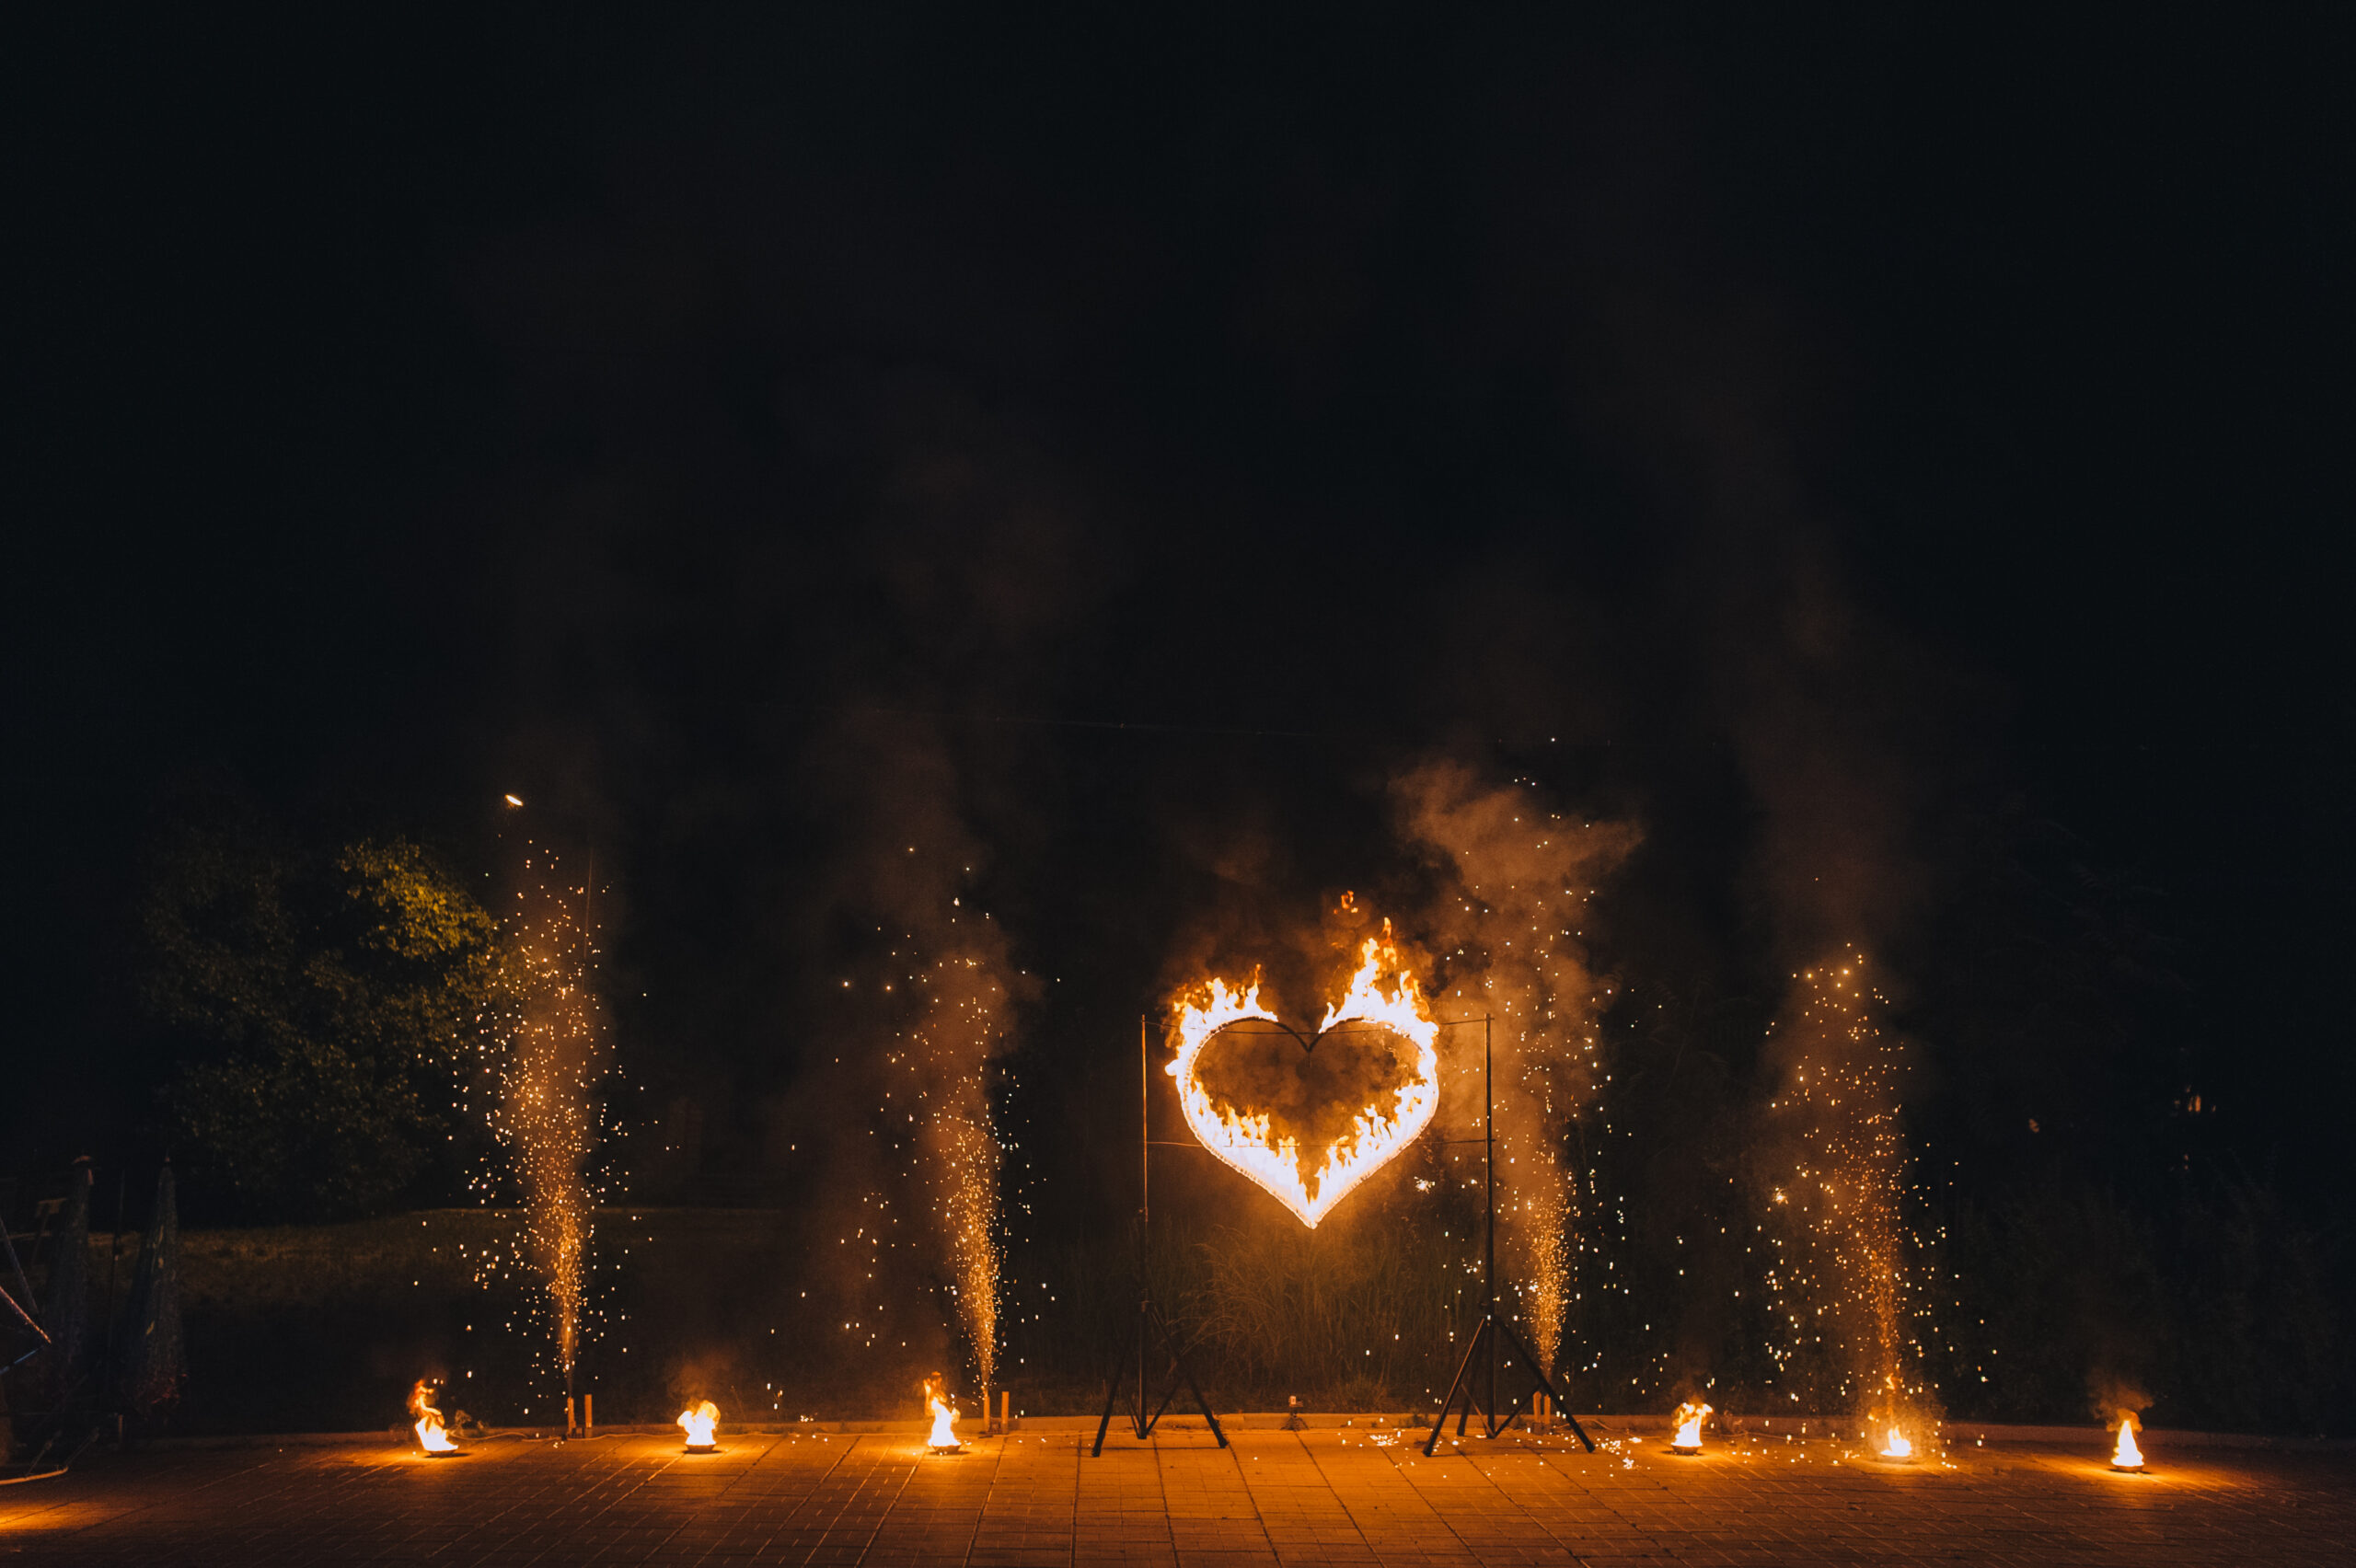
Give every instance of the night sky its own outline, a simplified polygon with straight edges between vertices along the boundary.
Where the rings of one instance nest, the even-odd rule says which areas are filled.
[[[1135,1025],[1205,929],[1314,922],[1326,901],[1411,874],[1385,816],[1388,780],[1440,755],[1644,836],[1598,899],[1594,958],[1623,988],[1605,1035],[1634,1064],[1675,1001],[1742,1100],[1788,973],[1838,940],[1870,948],[1926,1071],[1914,1130],[1955,1181],[1988,1192],[2035,1170],[2132,1184],[2193,1163],[2267,1185],[2318,1228],[2355,1218],[2336,1168],[2351,1095],[2348,640],[2350,157],[2346,19],[2317,6],[2196,17],[1873,10],[1819,22],[1680,14],[1622,26],[1321,12],[952,17],[795,6],[762,23],[676,20],[643,31],[566,15],[17,17],[8,26],[7,755],[8,1165],[152,1156],[164,1047],[137,1013],[130,916],[158,843],[194,796],[233,794],[298,836],[401,831],[487,870],[508,790],[594,853],[610,904],[615,1038],[641,1116],[687,1095],[704,1107],[709,1174],[756,1185],[843,1024],[826,997],[860,963],[876,858],[904,836],[957,871],[1038,986],[1015,1018],[1026,1147],[1062,1171],[1115,1167],[1103,1113],[1132,1081]],[[1126,1200],[1107,1179],[1035,1223],[1094,1224]]]

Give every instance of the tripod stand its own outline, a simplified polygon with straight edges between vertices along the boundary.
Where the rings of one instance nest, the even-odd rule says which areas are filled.
[[[1498,1398],[1499,1375],[1508,1345],[1520,1354],[1537,1387],[1531,1392],[1542,1390],[1589,1453],[1596,1445],[1567,1410],[1540,1360],[1513,1323],[1499,1317],[1495,1250],[1496,1205],[1493,1064],[1493,1017],[1484,1016],[1484,1136],[1486,1207],[1484,1318],[1465,1351],[1442,1402],[1423,1452],[1433,1457],[1449,1415],[1462,1393],[1462,1409],[1457,1412],[1456,1435],[1461,1437],[1475,1409],[1477,1386],[1485,1379],[1485,1401],[1478,1401],[1486,1436],[1496,1438],[1520,1418],[1523,1395],[1516,1395],[1500,1416]]]
[[[1138,1305],[1131,1355],[1107,1377],[1106,1396],[1091,1457],[1101,1457],[1113,1412],[1132,1360],[1137,1382],[1129,1405],[1129,1424],[1139,1441],[1149,1438],[1182,1385],[1193,1395],[1220,1448],[1229,1445],[1218,1419],[1193,1376],[1182,1346],[1168,1320],[1152,1298],[1147,1274],[1149,1209],[1149,1021],[1140,1018],[1140,1206],[1138,1217]],[[1155,1396],[1148,1358],[1155,1343],[1169,1358],[1160,1394]]]

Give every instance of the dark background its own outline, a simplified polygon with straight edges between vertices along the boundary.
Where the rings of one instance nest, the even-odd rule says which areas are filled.
[[[1296,913],[1397,872],[1383,785],[1438,754],[1646,835],[1600,900],[1594,953],[1623,987],[1611,1015],[1636,1235],[1708,1206],[1668,1152],[1727,1134],[1764,1090],[1754,1058],[1790,971],[1842,940],[1872,949],[1918,1063],[1909,1123],[1960,1274],[2014,1300],[2122,1236],[2163,1303],[2257,1256],[2345,1297],[2350,740],[2346,641],[2349,36],[2326,7],[2114,20],[1877,11],[1819,20],[1677,13],[1627,25],[1363,15],[956,17],[800,6],[786,19],[620,27],[573,16],[17,18],[8,55],[7,564],[8,1165],[29,1178],[78,1153],[151,1161],[172,1044],[138,1013],[130,910],[188,801],[229,797],[313,842],[398,830],[484,869],[510,789],[600,855],[628,1119],[695,1104],[702,1147],[673,1195],[739,1202],[787,1181],[810,1067],[842,1039],[825,993],[861,950],[850,911],[898,790],[1039,983],[1016,1032],[1026,1245],[1063,1245],[1117,1225],[1129,1033],[1188,933],[1241,900]],[[2292,1385],[2347,1378],[2346,1332],[2319,1351],[2247,1353]],[[2108,1285],[2052,1285],[2083,1363]],[[2304,1399],[2234,1412],[2209,1393],[2208,1420],[2313,1424]],[[2052,1413],[2091,1367],[2071,1365],[2010,1407]]]

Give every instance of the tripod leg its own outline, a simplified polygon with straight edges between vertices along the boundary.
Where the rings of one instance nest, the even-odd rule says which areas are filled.
[[[1141,1298],[1138,1317],[1136,1349],[1137,1387],[1131,1418],[1136,1436],[1141,1442],[1150,1435],[1152,1423],[1148,1419],[1147,1403],[1149,1397],[1147,1368],[1151,1320],[1153,1313],[1149,1298]]]
[[[1486,1328],[1484,1323],[1484,1329],[1475,1332],[1449,1387],[1447,1394],[1435,1416],[1431,1436],[1425,1447],[1426,1457],[1433,1457],[1446,1422],[1461,1388],[1465,1390],[1469,1409],[1471,1394],[1467,1380],[1473,1359]],[[1460,1422],[1459,1435],[1463,1431]]]
[[[1117,1395],[1118,1375],[1108,1376],[1105,1399],[1091,1457],[1101,1457],[1108,1430],[1110,1418]]]
[[[1464,1404],[1458,1416],[1457,1435],[1460,1439],[1464,1435],[1470,1415],[1480,1406],[1478,1397],[1479,1378],[1468,1364],[1464,1390]],[[1476,1332],[1474,1343],[1475,1352],[1485,1344],[1492,1363],[1496,1354],[1494,1338],[1494,1318],[1485,1320]],[[1488,1413],[1484,1411],[1484,1424],[1489,1420]]]
[[[1125,1375],[1126,1356],[1122,1364],[1107,1376],[1105,1400],[1091,1457],[1101,1457],[1114,1407]],[[1141,1309],[1137,1328],[1138,1338],[1137,1344],[1138,1359],[1142,1361],[1145,1328],[1145,1317]],[[1141,1407],[1135,1414],[1142,1415]],[[1140,1388],[1139,1399],[1144,1395]]]
[[[1191,1372],[1191,1367],[1167,1321],[1157,1313],[1156,1319],[1166,1347],[1171,1354],[1173,1371],[1182,1378],[1202,1412],[1218,1447],[1225,1449],[1229,1445],[1218,1418],[1207,1398],[1202,1393]],[[1173,1398],[1177,1384],[1174,1378],[1171,1389]]]
[[[1168,1409],[1176,1393],[1182,1385],[1182,1379],[1174,1358],[1163,1376],[1166,1381],[1163,1390],[1149,1417],[1144,1424],[1146,1431],[1149,1434]]]
[[[1528,1359],[1539,1386],[1546,1391],[1552,1403],[1555,1418],[1567,1424],[1588,1452],[1595,1452],[1596,1445],[1570,1412],[1567,1404],[1541,1367],[1539,1358],[1533,1354],[1518,1331],[1509,1324],[1506,1328],[1513,1336],[1515,1344]]]

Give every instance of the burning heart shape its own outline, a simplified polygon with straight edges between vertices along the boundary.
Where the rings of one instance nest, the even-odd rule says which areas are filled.
[[[1241,989],[1214,978],[1176,1001],[1178,1055],[1169,1066],[1189,1125],[1205,1147],[1278,1199],[1312,1229],[1346,1193],[1401,1151],[1430,1123],[1438,1101],[1437,1032],[1413,975],[1403,971],[1386,923],[1381,936],[1367,940],[1353,983],[1313,1033],[1303,1037],[1260,1004],[1258,980]]]

